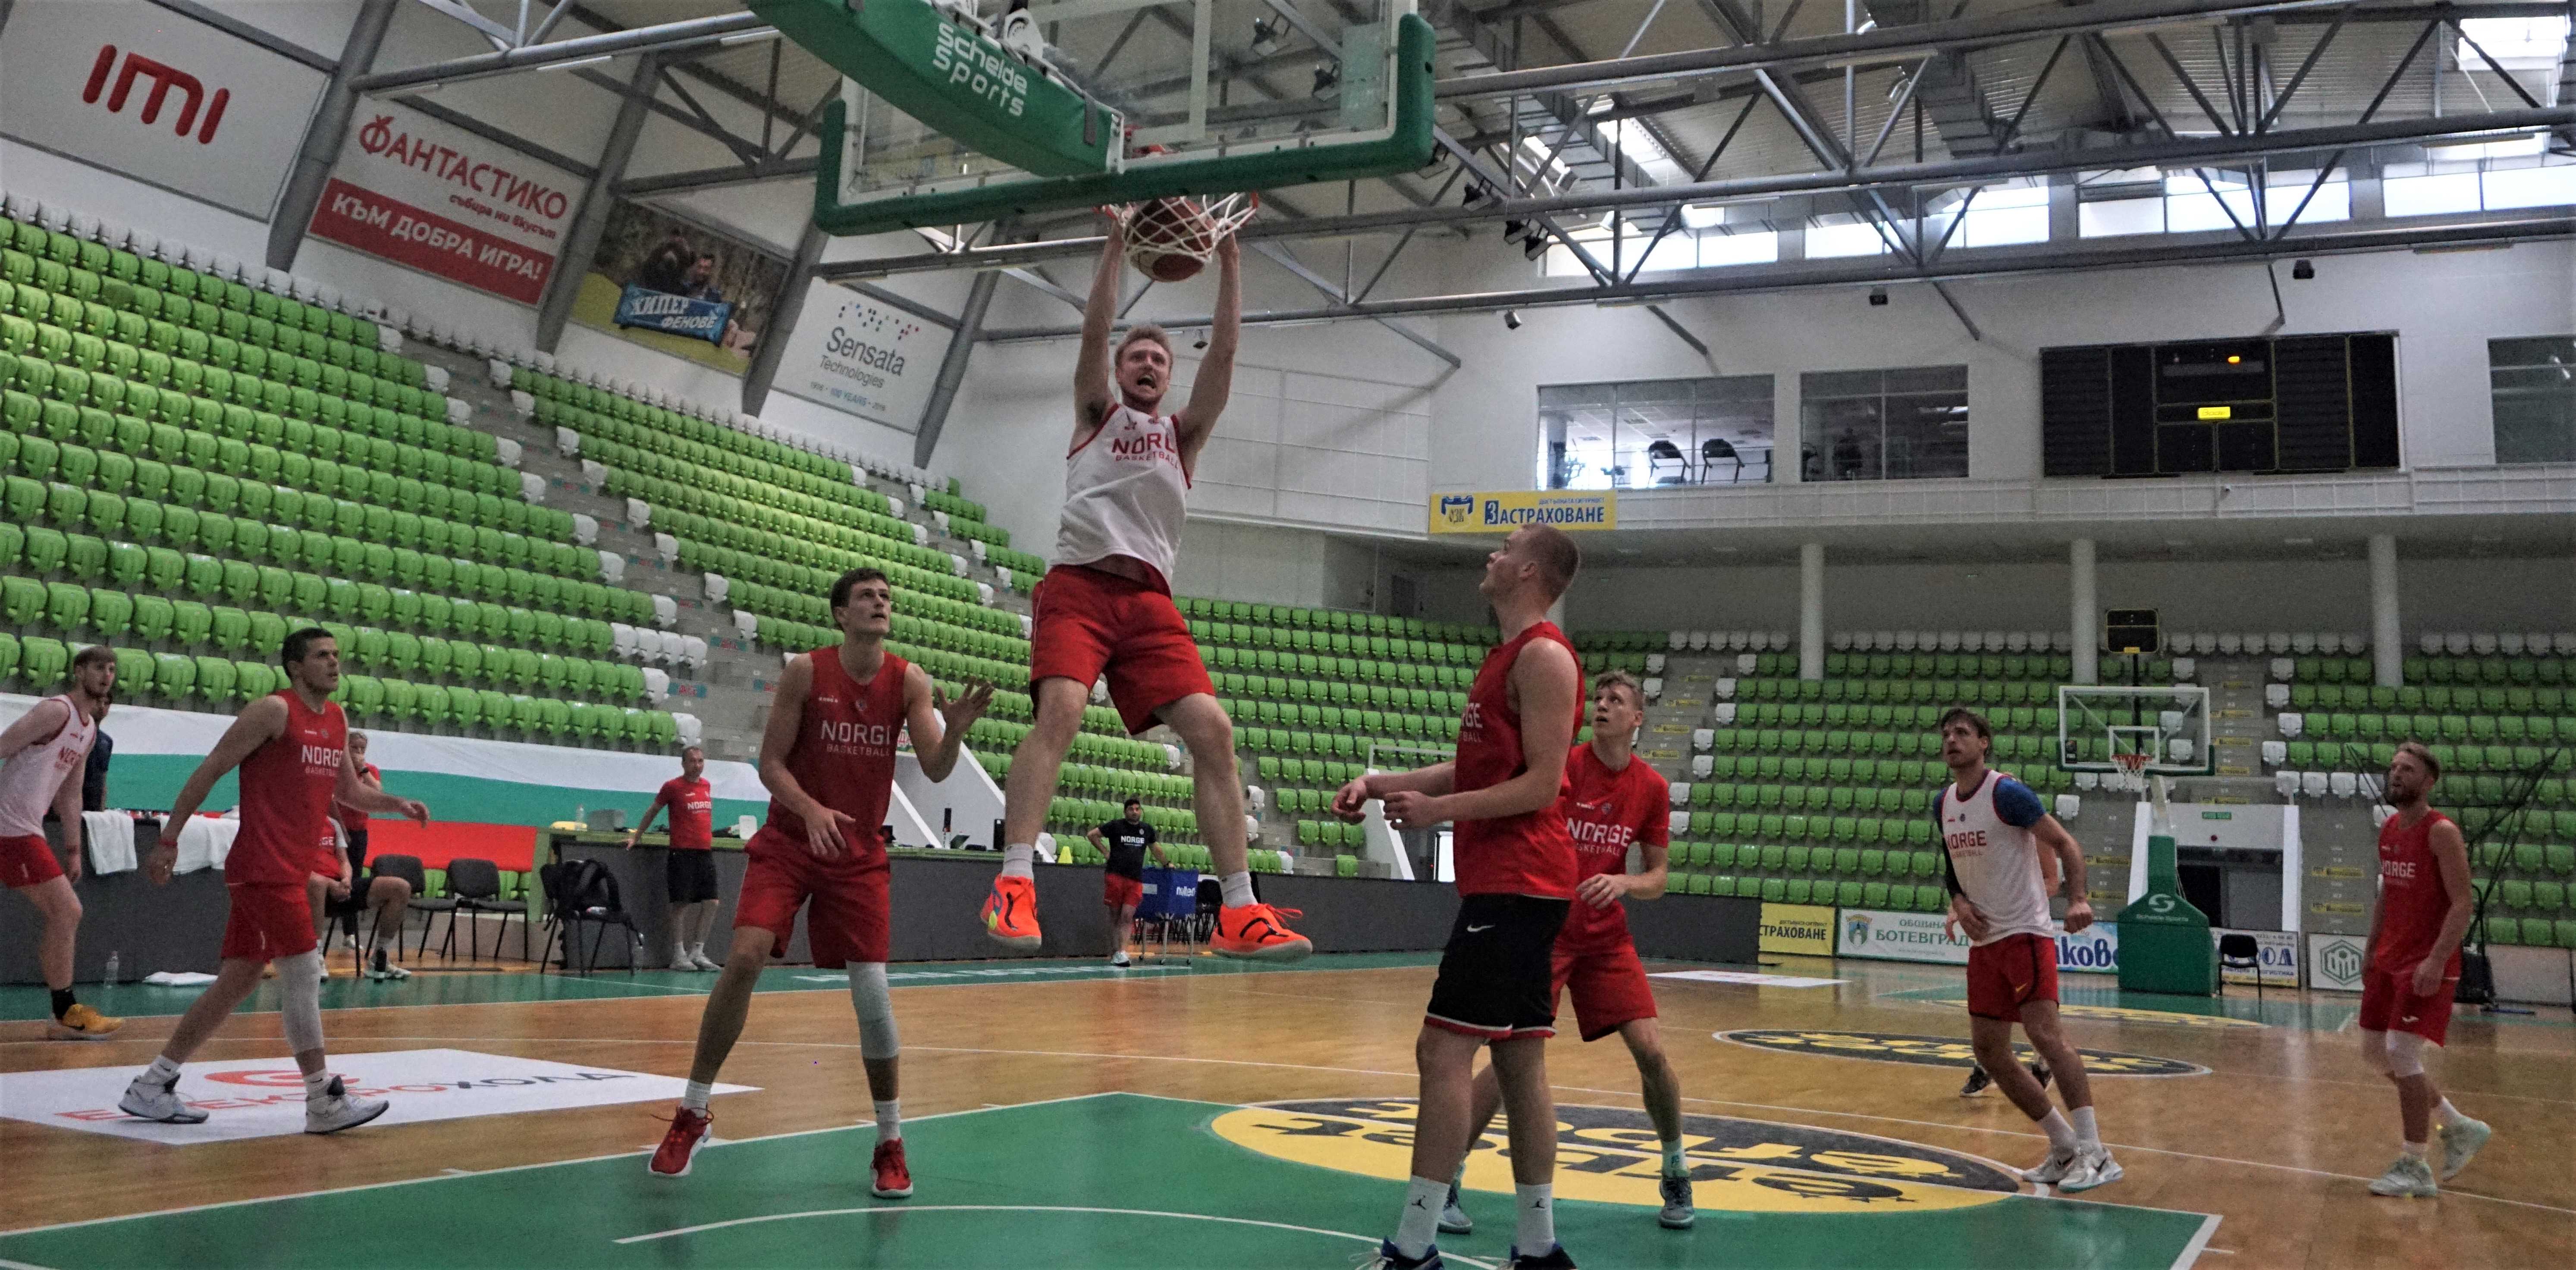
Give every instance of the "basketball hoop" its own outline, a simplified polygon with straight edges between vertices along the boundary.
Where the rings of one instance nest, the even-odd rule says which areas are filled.
[[[2143,752],[2121,752],[2110,756],[2119,768],[2117,772],[2106,774],[2106,785],[2131,792],[2144,792],[2148,786],[2144,771],[2150,755]]]
[[[1104,208],[1125,228],[1127,257],[1142,272],[1160,281],[1180,281],[1196,274],[1212,258],[1219,244],[1258,212],[1258,193],[1239,192],[1215,196],[1158,198],[1137,203],[1113,204]]]

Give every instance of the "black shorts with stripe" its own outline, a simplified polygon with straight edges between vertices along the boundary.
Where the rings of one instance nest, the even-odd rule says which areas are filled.
[[[1462,897],[1424,1020],[1429,1026],[1490,1041],[1554,1036],[1553,945],[1570,909],[1570,901],[1509,894],[1483,894]]]

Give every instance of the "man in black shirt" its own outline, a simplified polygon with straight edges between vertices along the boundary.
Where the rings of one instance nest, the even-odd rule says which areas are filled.
[[[102,729],[96,733],[86,760],[82,789],[82,809],[86,812],[102,812],[107,810],[107,777],[112,757],[113,739]],[[103,723],[110,707],[102,703],[97,722]]]
[[[1160,845],[1155,830],[1143,821],[1141,800],[1131,799],[1124,804],[1124,817],[1095,826],[1087,835],[1094,847],[1107,853],[1103,901],[1111,911],[1113,936],[1117,944],[1110,959],[1111,966],[1124,967],[1131,964],[1126,945],[1136,909],[1143,897],[1141,878],[1146,854],[1150,849],[1158,864],[1169,867],[1169,858]]]

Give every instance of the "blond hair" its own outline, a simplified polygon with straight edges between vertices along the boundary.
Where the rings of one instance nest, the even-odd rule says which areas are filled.
[[[1150,341],[1162,346],[1169,358],[1174,351],[1169,333],[1160,325],[1148,322],[1135,325],[1125,332],[1113,353],[1113,362],[1122,359],[1124,351],[1128,346],[1141,341]]]
[[[1594,695],[1598,696],[1603,690],[1616,686],[1625,688],[1630,695],[1632,704],[1641,709],[1644,703],[1641,683],[1634,677],[1624,670],[1608,670],[1595,677],[1593,689]]]

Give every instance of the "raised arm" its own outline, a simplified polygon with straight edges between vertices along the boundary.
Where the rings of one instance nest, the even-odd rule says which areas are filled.
[[[825,807],[803,789],[788,764],[801,733],[802,713],[811,691],[813,672],[810,654],[789,660],[776,688],[760,751],[759,774],[764,786],[804,824],[809,852],[823,859],[839,859],[850,851],[845,833],[856,831],[857,821],[847,814]],[[822,655],[838,655],[829,649]]]
[[[343,761],[334,798],[338,802],[367,812],[389,812],[402,815],[424,825],[430,822],[428,810],[422,802],[392,795],[367,778],[354,756],[343,750]]]
[[[146,864],[146,872],[157,885],[169,880],[175,864],[179,839],[187,821],[195,815],[217,781],[235,769],[262,745],[282,734],[289,718],[285,702],[273,694],[253,702],[240,713],[215,746],[184,783],[163,826],[160,839]]]
[[[1191,396],[1176,421],[1184,467],[1194,471],[1196,458],[1211,436],[1229,399],[1240,328],[1240,250],[1231,233],[1218,244],[1219,288],[1208,348],[1195,373]]]
[[[1074,444],[1078,445],[1104,424],[1117,402],[1109,350],[1109,336],[1119,308],[1120,282],[1124,267],[1125,232],[1123,223],[1112,217],[1086,303],[1075,371],[1076,421]]]
[[[968,681],[964,693],[952,700],[946,697],[927,673],[918,664],[907,667],[905,690],[908,735],[927,779],[935,784],[945,781],[953,770],[969,728],[991,702],[992,685],[981,681]]]

